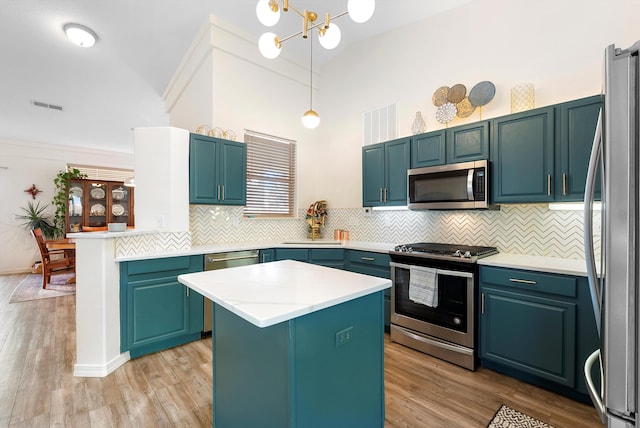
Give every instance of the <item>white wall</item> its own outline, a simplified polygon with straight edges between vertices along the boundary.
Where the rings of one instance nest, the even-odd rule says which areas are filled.
[[[14,273],[27,271],[34,262],[40,259],[36,244],[29,232],[20,225],[22,221],[14,219],[16,214],[21,214],[20,207],[26,207],[28,201],[39,202],[41,206],[48,205],[51,213],[55,211],[51,203],[55,190],[53,180],[58,172],[65,169],[67,163],[124,168],[133,168],[133,153],[109,152],[84,148],[31,143],[19,141],[0,141],[0,223],[0,274]],[[38,193],[35,200],[25,192],[34,183],[43,193]]]
[[[468,91],[478,82],[488,80],[496,85],[496,94],[493,100],[482,109],[482,120],[510,113],[510,88],[517,83],[530,82],[535,84],[536,108],[600,93],[602,85],[604,48],[610,44],[625,48],[640,38],[638,23],[640,16],[640,2],[635,0],[537,1],[511,0],[477,0],[431,18],[353,46],[321,69],[318,111],[324,122],[317,128],[323,142],[316,154],[317,161],[326,166],[331,165],[331,174],[323,174],[324,179],[316,182],[315,193],[325,195],[331,207],[344,208],[361,206],[361,174],[362,112],[397,101],[399,137],[410,135],[416,111],[421,111],[429,131],[444,128],[435,118],[436,107],[432,103],[432,95],[438,87],[463,83]],[[476,111],[467,119],[456,118],[449,126],[480,121],[480,112]]]

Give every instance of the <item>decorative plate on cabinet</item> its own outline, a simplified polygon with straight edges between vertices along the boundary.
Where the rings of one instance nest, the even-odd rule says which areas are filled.
[[[90,192],[90,196],[94,199],[104,199],[105,195],[105,190],[99,187],[95,187],[97,188],[93,188]]]
[[[456,84],[450,88],[447,100],[452,103],[456,104],[460,102],[465,98],[466,92],[466,87],[462,84]]]
[[[469,101],[468,97],[465,97],[463,100],[456,104],[457,112],[457,116],[461,118],[465,118],[470,116],[475,110],[476,107],[472,105]]]
[[[449,87],[447,86],[442,86],[435,91],[432,98],[432,103],[437,107],[443,106],[442,105],[447,102],[449,91]]]
[[[436,110],[436,118],[438,122],[445,124],[453,120],[457,112],[457,109],[455,105],[449,102],[445,103]]]
[[[106,209],[104,205],[100,204],[95,204],[91,206],[90,213],[91,216],[104,216],[106,213]]]
[[[125,209],[122,205],[118,204],[114,204],[112,207],[112,214],[115,216],[120,216],[124,214],[125,213]]]
[[[493,83],[489,81],[483,81],[476,84],[471,90],[468,97],[470,102],[473,106],[478,107],[485,105],[492,100],[495,94],[495,87]]]

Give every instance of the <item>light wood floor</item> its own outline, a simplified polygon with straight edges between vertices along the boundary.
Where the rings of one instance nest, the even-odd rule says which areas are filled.
[[[0,427],[193,427],[212,426],[212,393],[211,340],[207,339],[130,361],[105,378],[73,378],[72,373],[75,349],[75,296],[69,296],[9,304],[9,295],[26,275],[0,275]],[[386,427],[485,427],[502,403],[558,427],[601,427],[593,408],[482,368],[472,372],[390,342],[387,337],[385,345],[385,375]]]

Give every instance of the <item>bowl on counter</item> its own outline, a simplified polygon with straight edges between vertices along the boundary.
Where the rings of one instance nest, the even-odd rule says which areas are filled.
[[[125,223],[108,223],[108,231],[111,232],[124,232],[126,229],[127,224]]]

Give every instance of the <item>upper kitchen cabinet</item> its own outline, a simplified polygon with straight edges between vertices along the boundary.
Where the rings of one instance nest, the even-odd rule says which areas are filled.
[[[410,138],[404,138],[364,147],[362,152],[363,170],[363,206],[402,206],[407,204],[407,173],[410,163]]]
[[[417,135],[411,136],[411,149],[410,154],[411,160],[410,164],[412,168],[418,168],[432,166],[441,165],[446,163],[446,135],[445,130],[440,130]]]
[[[458,126],[445,130],[440,130],[412,136],[411,141],[411,168],[417,168],[484,159],[488,159],[489,153],[489,121],[484,121],[465,125]]]
[[[190,134],[189,163],[189,203],[197,204],[246,205],[246,171],[247,153],[245,144],[196,134]]]
[[[488,159],[489,155],[489,121],[483,121],[467,125],[463,125],[447,129],[446,134],[446,159],[447,163],[454,163]]]
[[[67,191],[68,208],[65,214],[65,233],[83,231],[88,231],[92,228],[106,229],[109,223],[125,223],[129,226],[134,226],[134,203],[133,188],[124,186],[124,182],[91,180],[72,180]]]
[[[554,107],[547,107],[497,118],[492,120],[491,147],[491,155],[493,170],[493,203],[501,203],[549,202],[554,200],[553,189],[554,159]]]
[[[599,95],[556,105],[556,171],[555,189],[556,201],[582,201],[584,197],[585,184],[589,161],[599,112],[603,105],[603,96]],[[600,181],[599,178],[596,182],[596,196],[599,196]]]

